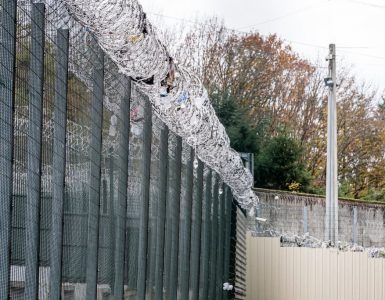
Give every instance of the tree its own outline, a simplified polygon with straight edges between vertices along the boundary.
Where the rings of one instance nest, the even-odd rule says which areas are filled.
[[[297,163],[311,174],[313,190],[324,191],[326,178],[327,118],[327,90],[322,79],[327,75],[325,70],[316,66],[324,62],[311,63],[298,55],[276,35],[263,36],[257,32],[241,34],[226,29],[218,19],[212,18],[201,24],[197,25],[184,35],[183,43],[174,42],[175,56],[184,65],[198,73],[208,91],[220,120],[225,126],[230,137],[232,146],[239,151],[254,152],[257,158],[261,155],[258,168],[267,167],[268,155],[266,147],[272,147],[270,137],[280,136],[282,132],[289,132],[302,151]],[[376,90],[358,81],[350,73],[350,68],[339,62],[337,99],[338,131],[338,170],[342,193],[356,198],[370,196],[385,188],[385,155],[383,149],[385,138],[384,104],[376,105],[379,96]],[[281,188],[287,188],[285,181]],[[273,184],[266,182],[266,187]],[[282,155],[289,155],[283,151]]]
[[[227,93],[222,94],[213,94],[211,99],[218,118],[225,127],[230,139],[232,148],[239,152],[255,153],[258,151],[259,141],[259,137],[257,129],[253,128],[248,115],[244,108],[240,106],[234,98]]]
[[[296,186],[295,190],[306,190],[310,182],[310,176],[301,161],[303,150],[296,140],[286,134],[281,134],[271,138],[261,150],[255,161],[255,185],[258,187],[287,190],[291,186]]]

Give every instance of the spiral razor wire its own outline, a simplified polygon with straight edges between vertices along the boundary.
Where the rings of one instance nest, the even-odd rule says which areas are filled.
[[[141,91],[149,97],[154,111],[165,124],[174,132],[182,137],[194,149],[200,159],[219,174],[224,182],[231,188],[234,196],[244,208],[250,208],[258,202],[258,198],[251,189],[253,182],[253,178],[249,170],[244,167],[239,154],[230,147],[230,141],[224,127],[219,121],[211,104],[206,90],[198,77],[177,64],[157,37],[154,28],[150,23],[137,0],[103,0],[99,1],[79,0],[65,0],[56,2],[57,7],[55,16],[58,26],[65,26],[72,22],[78,22],[84,26],[83,31],[78,34],[83,35],[86,40],[91,34],[96,38],[99,45],[116,65],[121,73],[132,78]],[[106,107],[116,114],[119,106],[113,96],[115,87],[107,87]],[[111,118],[111,131],[113,134],[114,118]],[[76,74],[81,78],[83,74]],[[89,76],[83,76],[85,80]],[[84,57],[78,59],[89,59]]]

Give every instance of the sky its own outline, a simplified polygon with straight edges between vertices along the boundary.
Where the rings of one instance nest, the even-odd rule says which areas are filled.
[[[274,33],[291,45],[294,50],[302,56],[312,61],[318,60],[321,66],[327,67],[327,62],[323,59],[327,56],[329,43],[335,43],[340,64],[352,66],[352,72],[358,79],[367,83],[380,90],[385,90],[385,0],[244,0],[139,0],[154,25],[163,26],[176,26],[184,20],[202,20],[207,17],[216,16],[224,20],[225,24],[228,28],[244,31],[255,30],[264,35]]]

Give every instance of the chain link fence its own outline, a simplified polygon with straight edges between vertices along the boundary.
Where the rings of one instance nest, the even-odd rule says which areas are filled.
[[[135,86],[135,82],[121,74],[113,62],[99,47],[96,40],[85,27],[70,18],[61,2],[32,3],[28,1],[0,0],[0,242],[0,299],[221,299],[232,298],[235,294],[223,290],[222,285],[235,277],[230,274],[234,264],[231,237],[237,222],[231,222],[236,209],[230,190],[212,170],[195,157],[195,151],[163,124],[147,99]]]

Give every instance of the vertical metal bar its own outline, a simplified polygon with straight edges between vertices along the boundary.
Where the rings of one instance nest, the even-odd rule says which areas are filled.
[[[257,233],[261,232],[261,226],[260,222],[254,222],[255,224],[255,230]],[[255,218],[260,217],[261,215],[260,208],[257,206],[255,209]]]
[[[0,299],[7,299],[9,292],[10,266],[11,233],[12,199],[13,176],[12,171],[14,134],[13,123],[14,114],[16,61],[16,21],[17,1],[13,0],[11,1],[3,1],[3,7],[1,11],[0,18],[2,22],[0,29],[0,35],[2,43],[0,45],[0,109],[0,175],[1,178],[0,183],[0,244],[0,279]]]
[[[189,273],[190,251],[191,226],[192,210],[193,188],[193,179],[194,175],[193,170],[194,152],[192,148],[190,150],[190,158],[187,163],[186,184],[186,188],[184,196],[181,201],[182,205],[181,210],[185,218],[181,217],[180,222],[179,248],[180,250],[179,258],[178,283],[180,293],[180,297],[177,299],[188,299],[189,295]]]
[[[169,293],[169,300],[177,300],[178,278],[178,264],[179,242],[179,229],[180,211],[181,189],[181,179],[182,157],[182,137],[177,136],[176,140],[175,157],[174,171],[175,177],[174,195],[172,197],[172,204],[171,209],[172,213],[171,224],[171,254],[170,273],[170,277],[168,289]]]
[[[111,199],[110,217],[114,219],[110,221],[114,226],[113,230],[115,230],[114,237],[114,244],[113,293],[114,299],[123,299],[124,263],[124,258],[126,239],[126,225],[127,205],[128,167],[129,144],[130,126],[130,112],[131,90],[131,79],[123,77],[122,79],[125,85],[124,95],[120,103],[120,115],[119,117],[120,123],[118,128],[121,138],[119,142],[118,155],[118,176],[118,190],[117,201],[116,205],[113,196]],[[110,185],[110,189],[112,189],[113,185]]]
[[[155,186],[158,186],[159,182],[151,188],[151,194],[154,198],[150,205],[149,236],[149,254],[148,252],[149,257],[147,261],[147,266],[149,274],[148,273],[147,280],[148,284],[147,285],[147,297],[153,299],[154,295],[155,284],[156,250],[157,229],[156,224],[157,220],[156,217],[158,209],[158,197],[157,190],[155,193]],[[154,182],[159,180],[154,178]],[[151,197],[150,200],[151,202]]]
[[[121,162],[117,163],[114,157],[114,150],[112,146],[109,150],[109,158],[108,160],[109,164],[108,168],[109,178],[109,198],[107,195],[107,188],[106,179],[102,179],[103,201],[103,205],[102,210],[104,215],[105,214],[108,221],[109,227],[109,238],[110,243],[108,247],[109,251],[108,252],[107,273],[108,283],[110,283],[112,294],[115,298],[115,281],[114,283],[115,275],[115,253],[116,241],[115,237],[118,232],[118,225],[115,219],[119,219],[118,215],[121,211],[115,213],[116,209],[115,206],[118,206],[119,204],[115,202],[114,196],[115,198],[114,173],[115,167],[118,167],[118,171],[120,172],[120,166],[124,167]],[[120,112],[122,112],[123,99],[121,99]],[[120,160],[119,154],[120,148],[118,148],[117,151],[118,159]],[[121,135],[120,143],[125,138]],[[119,118],[120,123],[122,118]],[[118,175],[118,181],[120,178]],[[119,182],[118,184],[118,190],[119,188]],[[121,131],[120,127],[118,130]],[[122,207],[117,207],[120,209]],[[118,195],[119,198],[119,192]]]
[[[224,192],[225,186],[223,182],[220,189],[221,192],[219,196],[219,201],[218,205],[219,209],[218,218],[218,234],[217,251],[216,274],[217,278],[216,283],[216,299],[222,299],[222,294],[223,290],[222,285],[224,283],[223,279],[223,273],[224,269],[223,265],[224,249],[224,229],[225,221],[224,223],[225,211],[224,207],[225,203],[225,194]]]
[[[356,244],[357,242],[357,215],[358,217],[357,212],[357,208],[355,205],[353,208],[353,227],[352,236],[353,244]]]
[[[203,191],[203,176],[204,166],[202,162],[198,159],[198,164],[196,184],[194,186],[194,192],[193,211],[192,216],[194,225],[191,232],[191,246],[190,269],[190,283],[191,299],[198,299],[199,291],[199,280],[200,258],[201,236],[202,213]]]
[[[224,259],[224,282],[229,282],[230,276],[230,258],[231,236],[231,218],[232,212],[231,214],[232,206],[232,197],[231,192],[229,187],[226,187],[225,192],[226,193],[225,200],[225,218],[226,222],[225,226]],[[228,299],[228,294],[225,290],[223,293],[223,299]]]
[[[170,291],[168,290],[170,283],[171,254],[172,236],[171,227],[172,229],[172,224],[171,219],[172,221],[173,191],[175,182],[175,148],[172,152],[174,153],[174,158],[171,154],[168,159],[169,161],[168,173],[167,184],[166,207],[165,233],[164,258],[164,280],[163,284],[165,292],[164,297],[168,300]]]
[[[101,166],[102,134],[103,110],[104,80],[104,56],[100,48],[98,46],[96,49],[97,61],[95,63],[93,76],[92,80],[93,84],[93,88],[91,108],[91,123],[90,154],[91,170],[89,195],[87,248],[86,277],[86,300],[92,300],[96,299],[97,285],[98,250],[99,228],[100,198]]]
[[[155,270],[155,299],[159,300],[163,299],[163,281],[164,259],[165,228],[166,208],[167,185],[168,171],[168,135],[169,131],[167,126],[165,125],[161,132],[160,139],[160,143],[159,174],[159,193],[157,223],[157,230]]]
[[[202,237],[201,260],[201,265],[200,270],[201,270],[199,294],[199,299],[204,300],[208,299],[209,277],[210,247],[211,216],[212,206],[212,172],[210,169],[206,179],[205,201],[204,212],[204,216],[202,230]]]
[[[238,207],[235,201],[234,202],[232,201],[230,205],[230,240],[229,246],[230,250],[229,263],[229,275],[228,282],[235,286],[236,266],[236,260],[237,238],[237,228],[238,220],[237,213]],[[234,289],[230,291],[227,291],[227,298],[233,299],[235,295]]]
[[[106,192],[105,203],[103,203],[103,213],[107,215],[108,211],[110,209],[110,211],[114,212],[114,201],[113,201],[115,193],[114,192],[114,172],[116,163],[115,161],[114,154],[114,150],[112,146],[109,151],[109,157],[108,161],[109,163],[108,169],[109,185],[109,194],[107,197],[107,185],[106,188]],[[108,197],[110,200],[110,205],[109,205],[108,204]],[[114,223],[110,224],[114,227]],[[108,210],[108,205],[110,207],[109,208]]]
[[[65,184],[66,143],[67,107],[68,73],[69,37],[69,30],[60,28],[57,32],[57,54],[56,52],[57,61],[56,65],[54,117],[54,130],[53,153],[53,189],[51,229],[50,264],[50,299],[60,299],[61,289],[62,259],[63,223],[63,208],[65,188]]]
[[[308,231],[308,213],[307,206],[304,206],[303,209],[303,227],[304,233],[307,233]]]
[[[254,185],[254,176],[255,178],[254,173],[254,153],[250,153],[251,161],[251,171],[253,178],[253,187]]]
[[[337,117],[336,113],[337,109],[336,98],[336,89],[337,85],[336,80],[336,49],[335,44],[329,44],[329,55],[328,59],[329,63],[329,78],[327,78],[328,94],[328,113],[327,146],[327,165],[326,188],[326,204],[325,227],[325,239],[334,242],[338,242],[338,172],[337,149]]]
[[[121,138],[120,140],[118,154],[118,183],[117,208],[115,209],[114,199],[111,197],[111,216],[116,216],[114,223],[115,227],[115,239],[114,262],[114,287],[113,291],[114,299],[118,300],[123,299],[124,286],[124,267],[126,227],[127,196],[128,180],[128,168],[129,146],[130,118],[131,85],[131,79],[123,79],[125,83],[125,93],[120,105],[120,124],[119,129]]]
[[[219,177],[216,173],[215,179],[213,195],[212,208],[212,212],[211,235],[211,244],[210,251],[211,249],[210,258],[210,265],[209,288],[209,295],[208,299],[215,299],[216,281],[216,267],[217,251],[216,247],[217,243],[218,227],[218,193]]]
[[[227,239],[226,235],[227,219],[226,209],[228,200],[227,197],[227,190],[228,188],[226,184],[223,184],[222,189],[223,191],[221,203],[222,205],[221,209],[222,213],[221,227],[220,227],[222,231],[222,240],[221,244],[222,250],[221,259],[218,259],[218,263],[222,264],[221,271],[220,286],[219,284],[220,291],[220,295],[219,299],[221,299],[225,298],[224,293],[223,287],[223,283],[229,281],[227,280],[226,271],[225,261],[226,259],[226,249]]]
[[[27,189],[26,218],[26,237],[25,265],[26,269],[25,278],[25,299],[38,299],[39,252],[40,238],[39,220],[40,214],[41,182],[42,139],[43,105],[44,62],[44,50],[45,36],[44,38],[45,24],[44,20],[45,12],[45,5],[41,3],[32,3],[31,28],[30,86],[29,103],[29,127],[28,142]]]
[[[138,258],[138,266],[137,289],[137,299],[145,299],[146,289],[147,260],[148,236],[149,207],[150,189],[151,154],[152,130],[152,114],[151,105],[148,99],[146,99],[144,109],[143,142],[142,177],[141,195],[142,195],[141,203],[140,218],[139,245]]]

